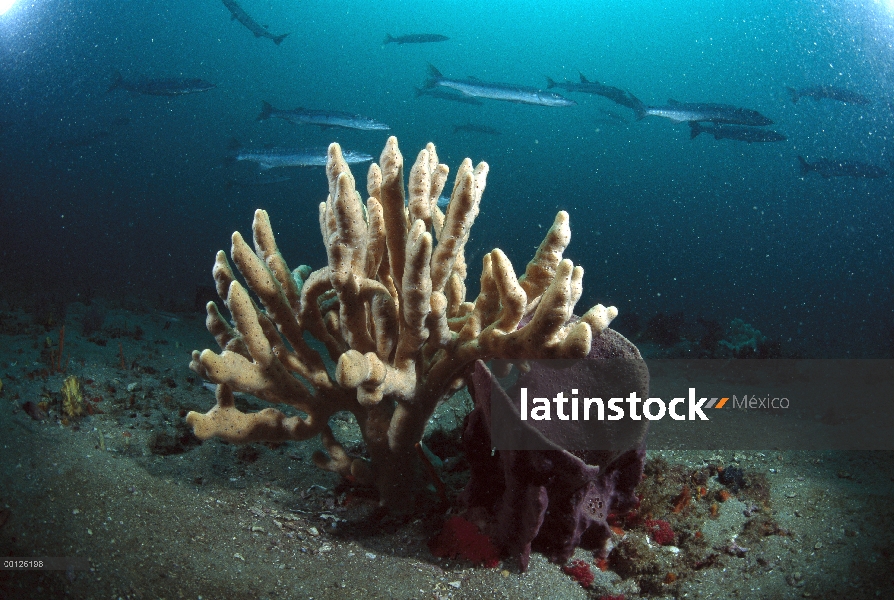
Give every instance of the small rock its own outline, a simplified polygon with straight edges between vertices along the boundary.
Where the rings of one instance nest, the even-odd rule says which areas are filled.
[[[135,383],[128,384],[127,388],[126,388],[128,392],[133,392],[139,390],[141,386],[139,382],[133,382]]]
[[[35,403],[31,401],[27,401],[21,407],[32,419],[37,420],[42,420],[47,418],[47,414]]]
[[[240,560],[245,561],[245,559],[239,552],[233,554],[234,558],[236,558]]]
[[[310,527],[306,530],[310,535],[315,537],[320,535],[320,534],[319,530],[315,527]]]
[[[378,556],[375,554],[370,552],[366,552],[365,554],[366,558],[370,559],[371,560],[376,558]]]
[[[456,589],[459,589],[461,586],[461,582],[459,581],[451,581],[453,582],[449,582],[448,585]]]
[[[787,498],[794,498],[798,495],[794,492],[788,492],[786,495]]]
[[[822,541],[818,542],[814,545],[814,549],[820,550],[823,546]]]

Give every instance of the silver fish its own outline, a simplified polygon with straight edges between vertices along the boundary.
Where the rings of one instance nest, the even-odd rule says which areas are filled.
[[[830,99],[849,104],[853,104],[866,105],[871,104],[871,100],[864,95],[837,86],[827,85],[819,85],[798,89],[786,87],[793,103],[797,103],[800,98],[808,97],[818,101],[822,99]]]
[[[547,76],[548,90],[557,87],[565,90],[569,92],[577,92],[593,94],[602,96],[620,105],[635,109],[641,102],[631,94],[625,90],[616,87],[604,85],[598,82],[588,80],[582,73],[579,75],[580,81],[576,82],[569,81],[557,82]]]
[[[261,121],[273,118],[279,118],[294,124],[304,124],[317,125],[324,129],[331,127],[337,127],[361,130],[389,130],[389,126],[364,116],[345,112],[318,110],[299,108],[288,110],[281,110],[274,107],[269,102],[263,102],[262,110],[256,120]]]
[[[816,172],[821,176],[826,179],[833,177],[871,178],[872,179],[884,177],[889,173],[882,168],[871,164],[858,161],[844,160],[833,160],[822,158],[812,163],[808,163],[800,154],[798,158],[800,165],[800,175],[803,177],[812,171]]]
[[[454,126],[454,133],[462,132],[479,133],[491,135],[501,135],[501,131],[486,125],[469,122],[469,123]]]
[[[638,120],[648,116],[660,116],[676,122],[690,122],[694,121],[732,124],[754,126],[763,126],[773,124],[773,121],[756,111],[727,104],[709,103],[681,103],[670,99],[667,106],[648,106],[637,100],[638,104],[634,109]]]
[[[238,142],[230,145],[233,151],[232,159],[236,161],[247,161],[257,163],[260,169],[265,170],[280,167],[297,167],[326,166],[328,157],[327,149],[319,149],[269,148],[251,149],[238,147]],[[350,164],[362,163],[373,160],[372,155],[351,151],[343,151],[344,159]]]
[[[786,141],[787,137],[783,134],[770,130],[747,126],[724,124],[716,123],[709,127],[694,121],[689,123],[690,127],[690,139],[693,139],[703,132],[714,136],[716,140],[725,139],[743,141],[747,143],[764,142],[773,142]]]
[[[122,89],[132,93],[156,96],[175,96],[203,92],[215,88],[216,85],[197,78],[161,78],[157,79],[145,78],[129,81],[124,79],[120,72],[116,72],[107,92],[111,92],[117,89]]]
[[[412,34],[397,36],[391,36],[390,34],[386,34],[383,44],[396,43],[400,45],[409,43],[413,44],[418,43],[427,43],[447,41],[451,38],[440,34]]]
[[[271,39],[277,46],[290,34],[275,35],[269,32],[266,27],[262,26],[249,15],[238,3],[233,0],[222,0],[223,4],[225,5],[232,15],[231,19],[237,20],[257,37],[263,37]]]
[[[423,95],[435,98],[442,99],[465,104],[478,105],[484,104],[476,98],[444,89],[426,89],[414,88],[416,97],[423,96]]]
[[[234,187],[241,188],[248,188],[272,185],[292,180],[292,177],[287,175],[274,175],[267,173],[263,173],[252,178],[232,179],[227,181],[225,185],[229,189]]]
[[[452,79],[444,77],[434,66],[429,65],[429,77],[425,84],[425,88],[443,87],[456,90],[468,96],[543,106],[554,106],[558,107],[576,105],[575,101],[566,98],[558,94],[530,87],[507,84],[485,82],[475,78],[459,79]]]

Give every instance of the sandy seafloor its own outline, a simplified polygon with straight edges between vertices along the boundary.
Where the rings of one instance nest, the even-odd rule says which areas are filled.
[[[656,519],[668,519],[676,534],[674,546],[654,545],[640,525],[617,532],[614,542],[640,554],[622,568],[598,569],[590,552],[579,549],[575,557],[589,563],[596,577],[588,590],[535,552],[527,573],[433,557],[426,543],[439,529],[443,515],[428,513],[400,522],[370,520],[375,503],[341,483],[336,475],[318,470],[309,459],[318,443],[234,446],[215,440],[198,444],[183,423],[185,411],[210,409],[215,399],[188,368],[189,351],[214,346],[201,314],[161,312],[136,306],[104,310],[103,328],[85,338],[81,326],[87,306],[68,304],[62,370],[51,368],[51,350],[58,342],[59,322],[46,327],[12,304],[0,311],[0,552],[5,557],[75,556],[89,558],[89,571],[0,571],[0,598],[395,598],[601,598],[614,594],[628,598],[826,598],[831,599],[894,598],[894,466],[890,452],[650,451],[643,489]],[[76,374],[95,413],[63,422],[59,398],[64,379]],[[432,427],[455,434],[470,399],[462,394],[437,411]],[[742,468],[748,485],[721,503],[724,486],[712,474],[718,465]],[[701,473],[706,492],[674,514],[674,498]],[[356,427],[347,419],[335,422],[336,435],[347,441],[358,437]],[[47,402],[46,418],[34,418],[22,406]],[[454,494],[464,481],[462,470],[445,475]],[[247,408],[261,404],[245,398]]]

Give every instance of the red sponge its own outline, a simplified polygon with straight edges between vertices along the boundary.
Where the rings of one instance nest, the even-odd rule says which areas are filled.
[[[488,537],[480,532],[476,525],[462,517],[454,516],[445,523],[441,532],[429,542],[429,548],[434,556],[441,558],[448,557],[465,559],[488,568],[496,568],[499,563],[499,552]]]

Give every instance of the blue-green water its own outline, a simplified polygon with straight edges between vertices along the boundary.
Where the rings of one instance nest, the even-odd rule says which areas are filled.
[[[123,2],[22,0],[0,19],[0,279],[4,295],[14,298],[50,292],[73,300],[77,294],[124,294],[190,304],[196,284],[209,284],[214,250],[228,247],[232,230],[248,232],[255,207],[268,209],[289,265],[325,263],[315,208],[327,191],[323,169],[301,169],[286,183],[248,188],[225,185],[253,171],[224,163],[231,138],[253,146],[319,147],[331,142],[378,156],[387,136],[382,132],[330,130],[255,119],[264,100],[283,108],[303,107],[355,112],[389,124],[409,162],[428,140],[437,143],[440,159],[454,170],[465,155],[492,165],[482,209],[468,248],[473,294],[482,252],[501,246],[521,271],[559,208],[570,212],[573,236],[567,256],[586,268],[582,304],[607,303],[644,318],[683,310],[686,320],[742,318],[793,351],[812,356],[889,356],[894,342],[892,222],[893,173],[882,179],[800,177],[797,157],[859,160],[894,171],[892,66],[894,62],[894,12],[881,3],[815,2],[626,2],[350,3],[243,0],[240,5],[273,33],[290,33],[280,46],[254,36],[217,0]],[[553,108],[490,101],[475,107],[416,95],[430,62],[447,75],[546,88],[546,78],[576,80],[579,74],[629,91],[645,102],[724,102],[761,111],[789,140],[765,145],[690,136],[688,126],[653,117],[636,122],[631,111],[598,96],[568,93],[578,106]],[[105,93],[116,70],[128,77],[197,77],[218,85],[209,92],[172,98]],[[868,107],[805,99],[792,105],[784,86],[838,85],[873,99]],[[384,36],[424,32],[448,35],[448,42],[414,45],[381,44]],[[471,121],[497,128],[502,136],[453,132],[453,127]],[[607,125],[599,108],[615,112],[631,122]]]

